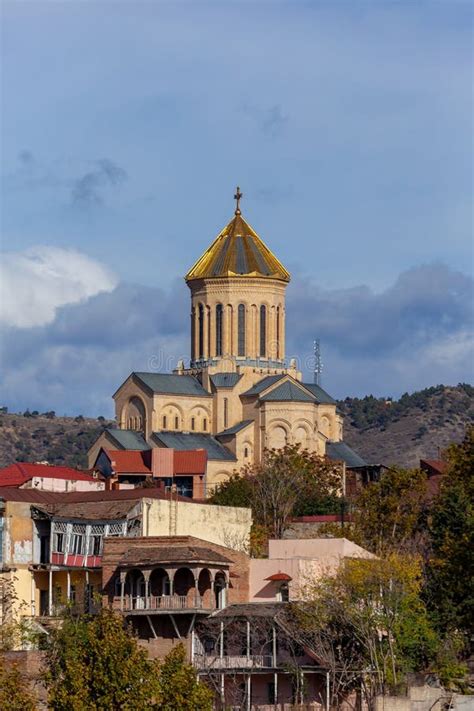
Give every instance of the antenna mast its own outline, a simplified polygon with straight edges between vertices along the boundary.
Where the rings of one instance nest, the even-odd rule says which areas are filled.
[[[323,366],[321,358],[320,340],[316,339],[313,343],[314,353],[314,383],[321,386],[321,377]]]

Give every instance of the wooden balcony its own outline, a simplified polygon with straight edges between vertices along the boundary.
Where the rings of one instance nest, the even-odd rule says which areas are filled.
[[[214,670],[224,670],[257,669],[270,669],[275,666],[272,655],[236,655],[220,656],[208,654],[195,654],[193,661],[194,666],[199,669]]]
[[[214,599],[207,599],[197,594],[191,595],[161,595],[137,596],[125,595],[121,607],[122,612],[129,614],[141,614],[178,612],[185,613],[189,612],[194,613],[198,612],[209,613],[216,609]],[[121,603],[120,598],[116,598],[114,607],[118,607]]]

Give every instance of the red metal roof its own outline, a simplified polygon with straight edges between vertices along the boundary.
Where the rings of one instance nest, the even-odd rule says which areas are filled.
[[[278,572],[266,578],[265,579],[265,580],[272,581],[285,581],[287,582],[292,580],[291,576],[287,574],[282,572]]]
[[[128,474],[132,473],[152,475],[150,450],[111,450],[107,449],[107,454],[114,470],[118,474]]]
[[[187,474],[205,474],[207,462],[207,451],[203,449],[196,450],[183,451],[175,450],[174,455],[174,472],[176,475]]]
[[[429,475],[443,474],[446,472],[447,466],[447,462],[442,460],[438,460],[420,459],[420,468],[425,470],[429,470]]]
[[[67,467],[24,462],[17,462],[0,470],[0,487],[18,487],[35,477],[67,480],[86,481],[92,482],[97,481],[90,474]]]
[[[118,474],[143,474],[152,476],[151,454],[151,450],[138,451],[136,450],[111,450],[107,449],[106,451],[114,470]],[[205,474],[207,462],[207,451],[203,449],[195,450],[174,450],[173,455],[173,474],[178,475]]]

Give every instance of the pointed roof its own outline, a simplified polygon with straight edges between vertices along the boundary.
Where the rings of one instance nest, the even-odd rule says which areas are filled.
[[[233,218],[221,232],[210,246],[192,267],[185,277],[187,282],[197,279],[231,277],[248,277],[277,279],[286,282],[290,282],[290,275],[281,263],[243,218],[238,208]]]

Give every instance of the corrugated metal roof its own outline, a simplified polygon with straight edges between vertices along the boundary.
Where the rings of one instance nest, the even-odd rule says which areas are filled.
[[[291,381],[285,381],[265,395],[261,397],[261,401],[278,401],[301,402],[315,402],[315,397]]]
[[[260,394],[264,390],[280,380],[286,376],[282,375],[272,375],[265,377],[254,385],[247,391],[242,394],[245,396],[251,396]]]
[[[247,427],[254,424],[254,420],[244,420],[229,428],[223,431],[216,435],[216,437],[231,435],[235,434]]]
[[[154,392],[168,394],[179,394],[191,396],[210,397],[212,396],[206,391],[195,377],[188,375],[182,375],[144,372],[135,372],[131,374]]]
[[[114,470],[117,474],[128,473],[146,474],[151,475],[151,449],[138,451],[134,450],[106,450]]]
[[[328,458],[334,461],[344,461],[349,468],[362,467],[369,465],[350,447],[345,443],[341,441],[339,442],[332,442],[328,441],[326,444],[326,454]]]
[[[336,400],[335,400],[325,391],[318,385],[313,383],[303,383],[304,387],[311,391],[314,396],[315,396],[316,400],[319,404],[336,404]]]
[[[145,450],[149,448],[149,446],[142,435],[138,432],[132,430],[113,428],[107,428],[104,432],[108,435],[123,449],[132,450]]]
[[[87,473],[67,467],[25,462],[17,462],[0,470],[0,487],[9,486],[21,486],[34,477],[57,479],[72,481],[87,481],[93,483],[98,480]]]
[[[128,513],[136,504],[136,500],[116,501],[106,501],[63,503],[45,504],[35,507],[50,517],[61,519],[104,520],[121,520],[125,519]]]
[[[218,373],[210,376],[210,380],[216,388],[233,388],[237,383],[241,379],[242,375],[235,373]]]
[[[174,451],[174,460],[173,464],[174,468],[174,473],[177,475],[192,474],[205,474],[206,470],[208,454],[206,450],[202,449],[203,450]]]
[[[163,445],[174,449],[183,450],[188,450],[205,449],[210,460],[236,461],[235,456],[223,445],[211,435],[200,433],[190,433],[176,432],[160,431],[153,433],[153,437]]]

